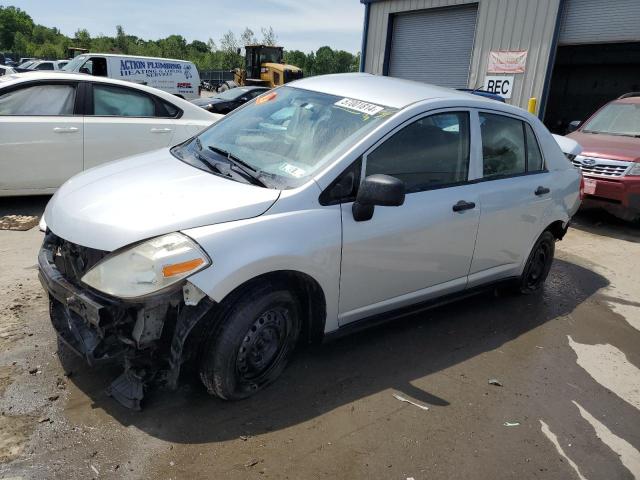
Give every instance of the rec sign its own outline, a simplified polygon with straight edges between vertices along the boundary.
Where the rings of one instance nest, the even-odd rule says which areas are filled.
[[[484,90],[498,95],[506,99],[511,98],[514,81],[514,76],[485,76]]]

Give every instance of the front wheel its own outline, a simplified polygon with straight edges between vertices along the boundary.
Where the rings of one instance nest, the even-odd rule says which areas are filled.
[[[545,281],[549,273],[553,261],[555,249],[555,237],[550,231],[544,231],[536,242],[530,254],[519,282],[519,291],[524,294],[530,294],[541,288]]]
[[[226,400],[236,400],[251,396],[277,379],[284,369],[295,348],[299,336],[301,323],[299,305],[290,291],[267,284],[243,293],[237,301],[224,313],[219,325],[205,344],[200,363],[200,378],[210,393]]]

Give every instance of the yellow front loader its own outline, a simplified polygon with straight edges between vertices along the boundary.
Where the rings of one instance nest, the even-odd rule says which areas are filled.
[[[272,88],[303,77],[303,71],[299,68],[295,66],[283,63],[283,47],[260,45],[247,45],[245,48],[245,67],[243,68],[234,70],[234,82],[239,86],[255,85],[268,87]]]

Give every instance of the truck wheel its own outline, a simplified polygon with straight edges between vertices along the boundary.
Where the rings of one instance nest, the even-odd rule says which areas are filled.
[[[529,294],[534,292],[540,288],[544,283],[550,270],[553,260],[555,248],[555,236],[549,231],[544,231],[536,242],[530,254],[519,282],[519,291],[523,294]]]
[[[287,289],[268,283],[263,286],[244,292],[238,300],[226,310],[216,328],[205,343],[200,362],[200,377],[209,393],[226,400],[235,400],[248,397],[265,387],[278,378],[284,369],[295,348],[299,336],[301,323],[300,308],[292,293]]]

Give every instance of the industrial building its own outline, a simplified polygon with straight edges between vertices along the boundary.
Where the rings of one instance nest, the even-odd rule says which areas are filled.
[[[531,97],[537,98],[536,112],[553,131],[562,132],[571,120],[582,120],[607,101],[627,92],[640,90],[640,0],[360,0],[366,6],[362,44],[361,71],[398,77],[455,88],[485,88],[500,94],[509,103],[526,108]]]

